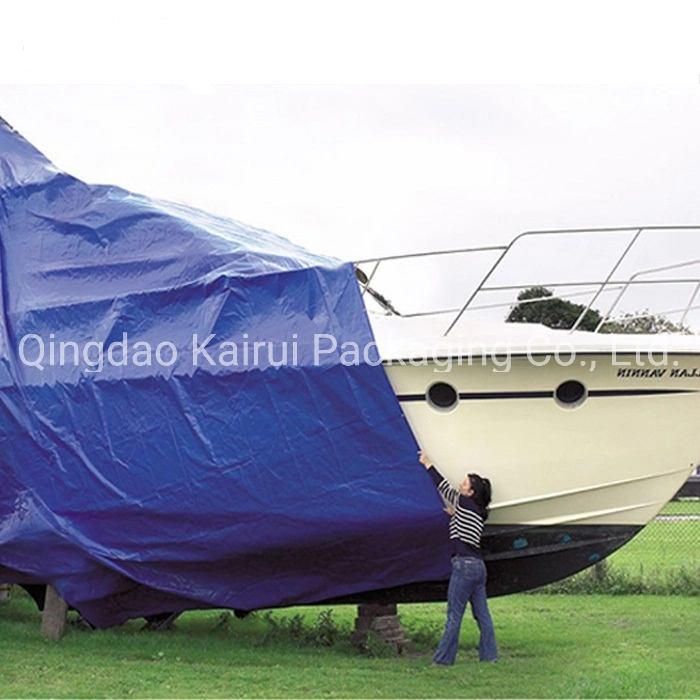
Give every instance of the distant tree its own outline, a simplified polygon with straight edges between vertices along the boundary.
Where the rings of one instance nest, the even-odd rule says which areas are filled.
[[[554,329],[570,329],[585,309],[584,305],[577,304],[553,296],[553,291],[541,286],[534,286],[519,292],[517,299],[521,302],[531,299],[539,299],[541,300],[518,304],[512,308],[506,320],[507,322],[526,323],[539,323]],[[601,320],[601,314],[594,309],[590,309],[579,326],[580,330],[594,331]]]
[[[692,331],[689,327],[683,324],[675,323],[671,321],[663,315],[652,315],[647,309],[644,311],[624,314],[621,318],[613,321],[607,321],[601,328],[600,332],[605,333],[638,334],[648,334],[671,333],[691,335]]]
[[[507,322],[538,323],[554,329],[570,329],[584,310],[585,306],[555,297],[552,290],[538,285],[521,291],[516,299],[520,302],[512,308],[506,320]],[[674,333],[693,334],[688,326],[672,322],[664,316],[651,314],[646,310],[642,312],[627,313],[615,320],[605,322],[600,329],[600,333],[643,334]],[[603,317],[597,309],[589,309],[578,328],[580,330],[595,331]],[[523,303],[531,299],[539,300]]]

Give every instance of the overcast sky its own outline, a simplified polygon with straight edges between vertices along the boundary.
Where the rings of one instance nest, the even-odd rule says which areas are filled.
[[[643,10],[636,3],[590,3],[585,14],[548,2],[489,4],[436,2],[429,13],[411,11],[406,3],[358,3],[343,13],[332,2],[260,3],[202,3],[186,14],[159,0],[146,5],[124,0],[119,13],[79,0],[46,4],[41,13],[17,3],[3,16],[8,30],[0,49],[0,72],[14,80],[68,82],[139,82],[150,77],[181,85],[0,85],[0,114],[61,168],[88,182],[115,184],[146,195],[185,203],[271,230],[313,250],[347,259],[420,251],[506,243],[518,233],[530,229],[700,223],[700,97],[698,43],[688,3],[670,2],[663,13]],[[604,275],[629,238],[617,236],[570,244],[555,251],[532,247],[515,257],[498,282],[549,281],[577,274],[584,279]],[[697,235],[666,234],[644,244],[619,273],[700,257]],[[494,257],[484,254],[470,265],[460,262],[456,272],[471,280],[483,274]],[[633,85],[530,85],[541,80],[621,82],[632,76]],[[291,80],[308,85],[211,85],[207,82],[256,82]],[[639,76],[658,81],[670,65],[673,85],[640,85]],[[446,286],[417,271],[421,289]],[[482,85],[484,75],[505,83],[511,74],[520,84]],[[463,78],[467,85],[410,85],[412,81],[441,83]],[[396,79],[393,86],[351,84]]]
[[[684,224],[700,223],[700,86],[337,86],[223,86],[8,86],[0,87],[0,114],[60,167],[88,182],[115,184],[143,194],[182,202],[266,228],[314,250],[347,259],[436,249],[507,243],[517,232],[532,229]],[[576,269],[583,278],[601,276],[628,239],[620,236],[609,246],[583,246],[565,260],[534,250],[524,256],[531,273],[540,258],[557,262],[540,272],[540,281],[558,279]],[[641,250],[634,262],[651,267],[700,256],[698,237],[666,235]],[[491,258],[483,255],[477,265],[481,269]]]
[[[347,258],[506,241],[521,230],[535,228],[700,223],[700,86],[636,86],[562,87],[502,86],[186,87],[59,86],[37,87],[0,86],[0,114],[62,168],[88,182],[117,184],[148,195],[184,202],[270,229],[314,249]]]

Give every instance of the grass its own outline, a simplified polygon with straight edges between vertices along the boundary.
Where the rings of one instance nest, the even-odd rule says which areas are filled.
[[[544,587],[535,592],[576,594],[591,593],[675,595],[700,596],[700,520],[686,519],[673,520],[654,520],[633,539],[595,568],[591,568],[565,580]],[[700,516],[700,499],[671,502],[662,511],[661,516]]]
[[[417,653],[407,656],[361,655],[347,640],[357,610],[351,605],[332,609],[333,626],[342,634],[332,646],[318,645],[325,641],[313,633],[325,608],[303,608],[256,614],[240,621],[220,611],[186,613],[178,621],[176,631],[164,633],[141,632],[139,620],[105,631],[87,631],[73,624],[60,642],[48,642],[39,635],[40,615],[26,597],[14,592],[11,602],[0,606],[0,697],[173,697],[340,697],[388,698],[481,697],[558,698],[697,697],[700,681],[700,668],[697,663],[697,600],[681,597],[530,596],[521,594],[491,601],[501,652],[499,664],[480,665],[477,661],[475,624],[465,618],[458,661],[454,668],[432,668],[430,655],[444,622],[444,604],[400,605],[401,623],[417,644]]]
[[[691,568],[700,566],[700,520],[696,521],[655,521],[646,526],[634,539],[608,558],[609,564],[633,571],[646,570],[666,571],[681,567]]]
[[[355,607],[301,608],[254,614],[242,621],[223,611],[186,613],[176,622],[177,630],[166,633],[141,632],[142,621],[134,621],[110,630],[94,631],[81,627],[74,612],[66,635],[58,644],[44,639],[39,634],[40,614],[28,597],[15,587],[11,601],[0,606],[0,698],[133,697],[152,698],[247,697],[432,698],[437,697],[644,698],[699,697],[697,599],[688,593],[700,594],[700,521],[655,521],[610,559],[603,584],[585,571],[559,587],[586,595],[515,595],[490,601],[502,657],[497,665],[479,665],[475,624],[466,617],[458,662],[454,668],[434,668],[429,665],[444,622],[445,604],[401,605],[400,611],[403,627],[416,644],[417,653],[396,658],[389,647],[376,641],[369,646],[373,655],[362,654],[348,642],[356,613]],[[669,503],[662,515],[700,515],[699,501]],[[623,595],[629,592],[669,592],[683,595]],[[593,594],[602,587],[616,596]]]
[[[694,515],[700,517],[700,499],[684,499],[677,501],[672,501],[665,506],[660,515],[664,516],[683,515]]]

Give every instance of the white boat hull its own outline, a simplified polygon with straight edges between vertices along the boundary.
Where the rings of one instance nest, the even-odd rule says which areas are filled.
[[[683,236],[694,227],[633,227],[621,229],[526,231],[505,245],[419,253],[361,261],[358,276],[386,372],[417,442],[455,486],[471,471],[489,477],[493,486],[491,513],[482,538],[491,594],[513,593],[560,579],[603,559],[642,529],[680,489],[700,460],[700,339],[686,326],[700,293],[696,254],[677,261],[677,250],[646,268],[630,253],[642,236],[647,246],[653,237]],[[602,278],[585,272],[588,259],[569,259],[588,238],[625,240]],[[426,582],[425,586],[391,592],[399,600],[444,600],[446,582]],[[471,286],[468,255],[498,255],[476,286]],[[549,241],[572,242],[563,255],[548,251]],[[542,269],[551,267],[556,281],[546,281]],[[673,303],[674,308],[648,312],[662,303]],[[665,315],[682,313],[676,326]],[[582,306],[567,300],[585,296]],[[445,307],[448,296],[460,306]]]
[[[494,501],[481,544],[489,570],[489,595],[502,595],[529,589],[569,576],[605,558],[639,532],[679,490],[700,458],[697,428],[700,423],[700,353],[668,354],[666,365],[638,364],[633,356],[631,369],[650,376],[627,376],[626,366],[618,364],[631,358],[603,353],[578,355],[576,363],[566,368],[550,360],[546,366],[537,366],[526,356],[513,356],[509,372],[493,372],[501,368],[490,359],[472,358],[472,364],[454,362],[448,372],[431,362],[423,364],[386,363],[387,374],[418,442],[447,478],[457,485],[466,473],[475,471],[492,479]],[[375,602],[394,601],[445,600],[446,582],[428,582],[370,594],[366,599]],[[427,397],[428,388],[439,381],[454,385],[460,400],[451,411],[433,407]],[[562,407],[555,398],[556,387],[569,380],[581,381],[587,389],[587,398],[575,408]],[[534,358],[542,363],[546,353]]]
[[[551,361],[545,366],[535,366],[528,356],[512,357],[510,371],[501,373],[491,359],[472,358],[472,364],[453,365],[449,371],[435,372],[437,365],[390,364],[385,369],[418,442],[449,480],[458,483],[466,472],[475,471],[491,478],[494,498],[490,522],[496,524],[549,525],[576,524],[643,525],[654,517],[683,484],[700,458],[700,441],[696,433],[700,420],[700,354],[668,355],[666,365],[656,367],[642,361],[638,374],[657,373],[651,377],[625,375],[638,368],[635,357],[631,370],[619,363],[630,361],[630,357],[598,354],[582,356],[568,368]],[[576,408],[561,407],[554,398],[555,388],[567,380],[578,380],[588,389],[588,397]],[[454,386],[461,397],[452,411],[433,408],[425,394],[434,382],[445,382]],[[545,355],[533,359],[543,362]]]

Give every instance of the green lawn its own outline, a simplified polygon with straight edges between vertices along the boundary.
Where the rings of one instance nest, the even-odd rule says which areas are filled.
[[[318,646],[318,631],[325,608],[303,608],[255,614],[241,621],[222,611],[187,613],[178,620],[175,632],[166,633],[142,632],[140,620],[104,632],[80,628],[73,612],[67,636],[56,644],[39,635],[40,615],[26,595],[15,587],[11,601],[0,605],[0,698],[13,697],[295,697],[431,698],[435,697],[648,698],[697,698],[700,692],[698,579],[700,575],[700,521],[655,521],[608,560],[611,576],[608,591],[619,593],[629,590],[666,590],[668,581],[676,581],[673,590],[683,595],[517,595],[491,600],[502,655],[497,665],[478,665],[475,624],[466,618],[457,666],[449,669],[431,667],[430,658],[444,622],[444,604],[401,605],[400,612],[404,628],[416,644],[417,653],[396,658],[380,642],[371,645],[374,656],[361,655],[348,641],[356,611],[352,606],[333,607],[331,628],[338,640],[331,646]],[[699,501],[669,503],[662,515],[700,515]],[[580,584],[569,591],[598,590]],[[638,580],[650,584],[639,589]]]
[[[322,608],[300,608],[273,613],[274,626],[261,613],[240,621],[220,612],[191,612],[178,619],[176,631],[164,633],[142,632],[137,621],[106,631],[87,631],[72,624],[61,642],[49,642],[39,636],[40,616],[27,598],[14,592],[11,602],[0,606],[0,697],[351,697],[384,698],[483,697],[556,698],[697,697],[700,686],[698,611],[697,598],[650,596],[544,596],[518,595],[491,601],[501,652],[499,664],[481,665],[477,662],[475,624],[466,617],[457,665],[450,669],[431,667],[430,654],[444,621],[444,604],[400,605],[403,626],[417,642],[416,655],[363,657],[346,641],[356,612],[351,606],[333,608],[334,623],[343,636],[331,647],[319,647],[279,623],[301,614],[311,629]]]
[[[700,567],[700,520],[694,521],[681,520],[677,521],[654,521],[649,524],[632,540],[608,558],[608,562],[613,566],[626,569],[635,573],[641,571],[649,572],[656,571],[663,572],[682,567],[693,569]]]
[[[577,594],[581,593],[652,594],[700,595],[700,501],[696,500],[669,503],[661,513],[662,519],[654,520],[629,542],[610,556],[595,570],[590,568],[572,577],[542,588],[537,592]]]
[[[660,515],[664,516],[681,515],[694,515],[700,517],[700,499],[685,499],[683,500],[670,502],[665,506]]]

